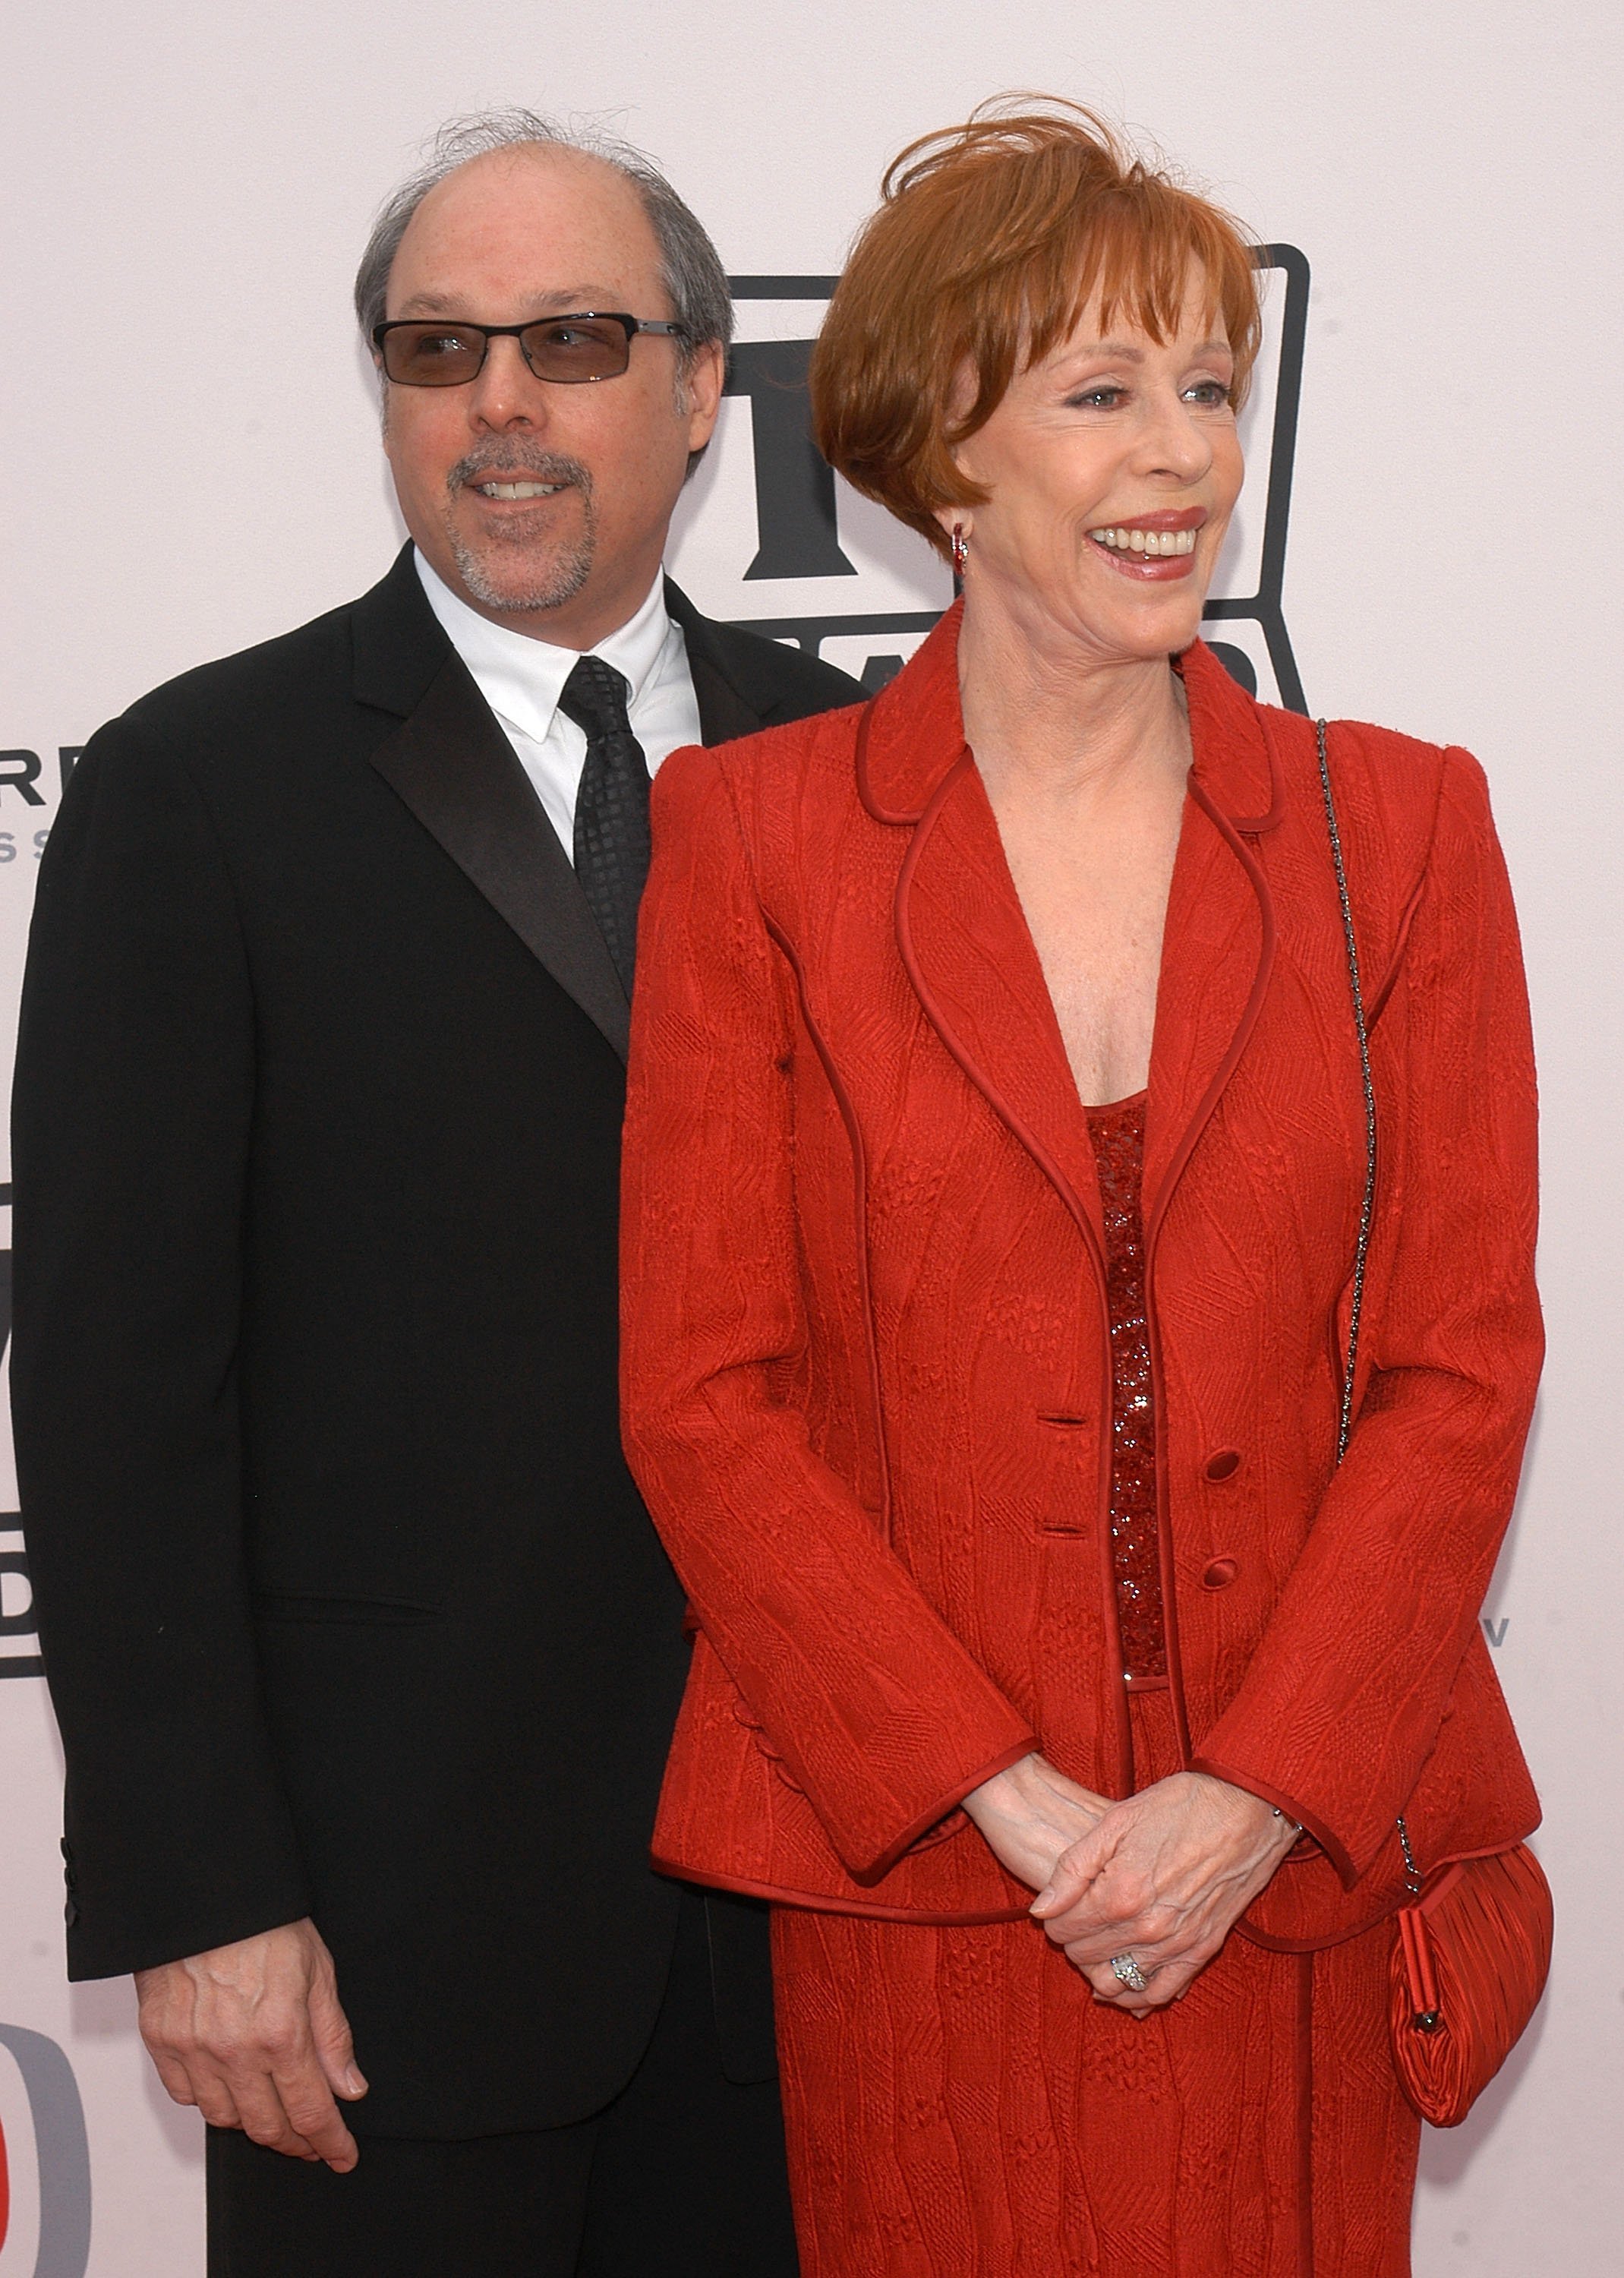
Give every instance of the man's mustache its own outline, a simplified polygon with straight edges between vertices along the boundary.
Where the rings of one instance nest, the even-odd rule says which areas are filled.
[[[446,479],[449,492],[453,494],[477,479],[519,478],[577,487],[590,502],[593,486],[591,470],[580,462],[515,438],[506,438],[466,455],[450,469]]]

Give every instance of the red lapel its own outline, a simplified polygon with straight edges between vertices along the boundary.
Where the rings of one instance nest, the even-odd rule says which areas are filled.
[[[1193,758],[1166,921],[1151,1063],[1144,1181],[1146,1243],[1151,1251],[1176,1183],[1241,1056],[1262,1005],[1277,939],[1272,901],[1254,841],[1284,820],[1282,787],[1258,704],[1242,691],[1200,641],[1178,660],[1187,697]]]
[[[1039,961],[1007,867],[995,818],[964,735],[956,674],[960,603],[949,611],[904,670],[873,702],[858,737],[858,784],[865,803],[880,820],[914,828],[896,886],[896,924],[900,953],[925,1011],[954,1058],[1054,1183],[1098,1259],[1102,1260],[1103,1224],[1092,1145]]]
[[[1103,1229],[1092,1143],[1033,945],[1005,862],[996,824],[963,733],[956,676],[960,603],[947,614],[901,675],[871,703],[859,730],[857,761],[859,796],[875,819],[914,832],[897,883],[896,918],[899,950],[925,1011],[955,1059],[1053,1182],[1100,1260]],[[1241,1054],[1261,1007],[1275,947],[1273,906],[1251,841],[1284,819],[1279,781],[1259,707],[1198,641],[1179,661],[1189,703],[1193,761],[1172,884],[1160,981],[1147,1119],[1146,1213],[1147,1240],[1153,1242],[1172,1189]]]

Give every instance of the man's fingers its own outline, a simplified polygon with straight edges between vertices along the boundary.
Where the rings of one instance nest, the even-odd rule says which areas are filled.
[[[233,2084],[233,2094],[242,2129],[253,2141],[285,2155],[312,2162],[319,2157],[313,2146],[293,2124],[272,2078],[263,2074]]]
[[[211,2127],[225,2129],[240,2129],[244,2123],[237,2101],[228,2085],[217,2075],[197,2071],[192,2076],[193,2100],[204,2121]]]
[[[195,2106],[198,2100],[185,2065],[175,2056],[166,2051],[152,2049],[149,2053],[164,2090],[174,2102],[183,2106]]]
[[[324,1975],[312,1987],[309,2004],[310,2030],[322,2072],[333,2094],[349,2100],[356,2100],[367,2093],[368,2083],[355,2060],[352,2034],[337,1994],[336,1987]]]
[[[271,2083],[289,2126],[309,2150],[339,2172],[347,2172],[357,2164],[358,2152],[355,2141],[339,2113],[332,2092],[312,2052],[305,2062],[284,2074],[272,2074]]]
[[[193,2049],[183,2054],[171,2047],[156,2047],[149,2043],[149,2052],[162,2083],[171,2098],[179,2105],[195,2107],[210,2126],[233,2129],[242,2124],[231,2088],[201,2050]]]

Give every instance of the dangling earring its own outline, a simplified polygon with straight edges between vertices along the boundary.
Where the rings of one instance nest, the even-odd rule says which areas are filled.
[[[968,542],[962,524],[955,524],[952,530],[950,541],[953,564],[956,576],[962,581],[964,577],[968,556]]]

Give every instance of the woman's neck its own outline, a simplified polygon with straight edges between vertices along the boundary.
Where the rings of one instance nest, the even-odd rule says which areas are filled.
[[[1181,781],[1190,764],[1190,746],[1183,685],[1164,656],[1126,660],[1094,655],[1058,628],[1019,623],[997,596],[967,597],[957,652],[964,733],[990,792],[1053,799],[1105,795],[1149,768],[1176,772]]]

